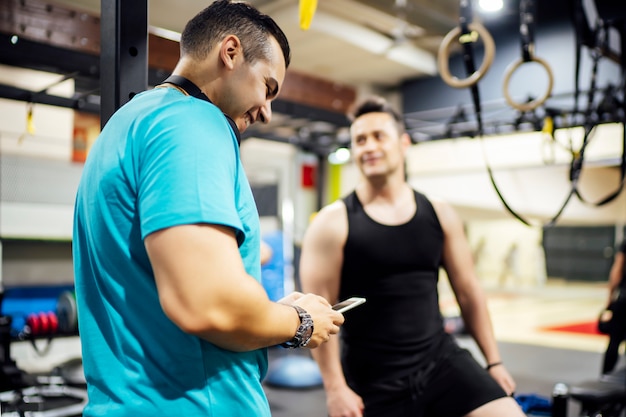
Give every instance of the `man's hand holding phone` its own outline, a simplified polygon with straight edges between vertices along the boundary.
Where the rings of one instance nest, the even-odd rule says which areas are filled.
[[[351,309],[364,303],[366,300],[365,298],[357,297],[351,297],[332,306],[333,310],[337,311],[343,314],[345,312]]]
[[[298,293],[282,298],[279,302],[285,304],[296,305],[302,308],[310,317],[313,321],[312,334],[308,335],[306,344],[302,346],[311,349],[315,348],[329,340],[331,335],[338,333],[340,327],[344,321],[343,316],[330,308],[331,307],[326,299],[318,295],[312,294],[303,294]]]

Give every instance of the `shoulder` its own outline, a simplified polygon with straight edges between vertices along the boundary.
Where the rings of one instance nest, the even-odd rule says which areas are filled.
[[[420,193],[416,191],[416,192],[424,197],[428,201],[429,201],[441,221],[446,219],[451,216],[455,218],[456,213],[452,205],[445,200],[438,196],[428,195],[428,196]]]
[[[323,208],[314,215],[308,228],[306,234],[309,239],[328,244],[340,242],[347,234],[347,212],[345,204],[342,200],[337,200]]]
[[[438,196],[424,196],[431,203],[443,230],[446,232],[454,230],[460,227],[462,228],[462,221],[455,209],[450,203]]]
[[[331,227],[338,224],[342,222],[346,222],[347,216],[346,218],[347,211],[345,203],[341,200],[338,200],[322,208],[314,217],[312,221],[311,226],[316,225],[319,227]]]
[[[184,95],[173,89],[165,88],[153,90],[155,95],[161,97],[152,103],[153,111],[145,114],[148,122],[147,126],[160,135],[171,137],[177,143],[181,143],[183,137],[185,145],[191,148],[195,146],[199,147],[198,152],[209,150],[204,148],[209,147],[212,154],[230,151],[236,141],[235,135],[222,111],[213,104],[196,98]],[[233,140],[223,140],[228,137]],[[167,90],[162,92],[156,90]]]
[[[152,113],[155,117],[169,120],[173,118],[179,126],[189,128],[200,126],[204,127],[208,125],[214,126],[223,124],[225,127],[227,123],[220,109],[214,104],[185,95],[174,89],[170,88],[156,88],[137,95],[132,101],[139,98],[143,101],[145,106],[149,106],[153,109]]]

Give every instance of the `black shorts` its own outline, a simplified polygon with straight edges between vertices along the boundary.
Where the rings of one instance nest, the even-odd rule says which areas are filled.
[[[429,366],[406,377],[394,380],[374,383],[361,387],[353,386],[356,392],[363,397],[365,404],[364,417],[460,417],[489,402],[507,396],[504,391],[485,369],[480,366],[468,351],[454,344],[448,352]]]

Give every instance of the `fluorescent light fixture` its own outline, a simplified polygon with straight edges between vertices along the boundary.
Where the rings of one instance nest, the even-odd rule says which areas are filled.
[[[342,40],[360,48],[371,52],[375,54],[382,54],[393,45],[393,41],[389,38],[372,30],[359,25],[319,11],[314,18],[310,28],[322,32]]]
[[[433,55],[408,43],[396,45],[389,49],[388,49],[385,55],[389,59],[401,64],[408,66],[408,67],[417,69],[423,73],[432,75],[436,74],[437,70],[435,59]]]
[[[170,30],[154,26],[149,26],[149,32],[157,36],[177,42],[180,42],[181,34],[177,32]]]
[[[396,44],[394,40],[374,30],[350,21],[337,17],[318,9],[313,19],[309,30],[324,33],[364,50],[401,64],[425,74],[433,75],[437,74],[436,59],[434,55],[407,42]],[[283,9],[272,15],[276,20],[297,21],[298,12],[297,5]]]
[[[480,0],[479,5],[482,10],[486,12],[495,12],[501,10],[503,7],[503,0]]]

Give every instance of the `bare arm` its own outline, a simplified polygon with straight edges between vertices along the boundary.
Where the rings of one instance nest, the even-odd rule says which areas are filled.
[[[343,258],[343,249],[347,235],[347,219],[345,207],[342,202],[336,202],[322,209],[310,225],[304,237],[300,261],[300,278],[303,291],[311,292],[321,295],[333,304],[337,302]],[[362,416],[363,402],[347,385],[340,361],[340,345],[338,337],[332,337],[329,342],[312,352],[313,356],[320,368],[326,393],[329,413],[330,417],[341,416]]]
[[[263,241],[261,241],[260,250],[260,261],[261,265],[264,265],[268,263],[271,259],[273,255],[273,251],[269,244]]]
[[[178,226],[154,232],[144,240],[151,261],[162,307],[167,316],[184,331],[201,337],[223,348],[235,351],[245,351],[278,344],[292,339],[300,323],[297,311],[285,304],[271,302],[260,284],[246,273],[237,245],[233,230],[227,227],[203,224]],[[301,297],[294,301],[308,312],[314,320],[314,333],[308,347],[314,348],[327,341],[331,334],[337,333],[344,317],[331,310],[329,303],[321,297],[310,294]]]
[[[487,363],[492,364],[501,362],[501,358],[487,307],[486,298],[475,272],[471,251],[464,232],[462,221],[450,205],[440,201],[432,201],[444,233],[443,263],[459,305],[465,324],[484,356]],[[490,373],[500,384],[507,393],[511,394],[515,389],[515,382],[501,364],[490,369]]]

